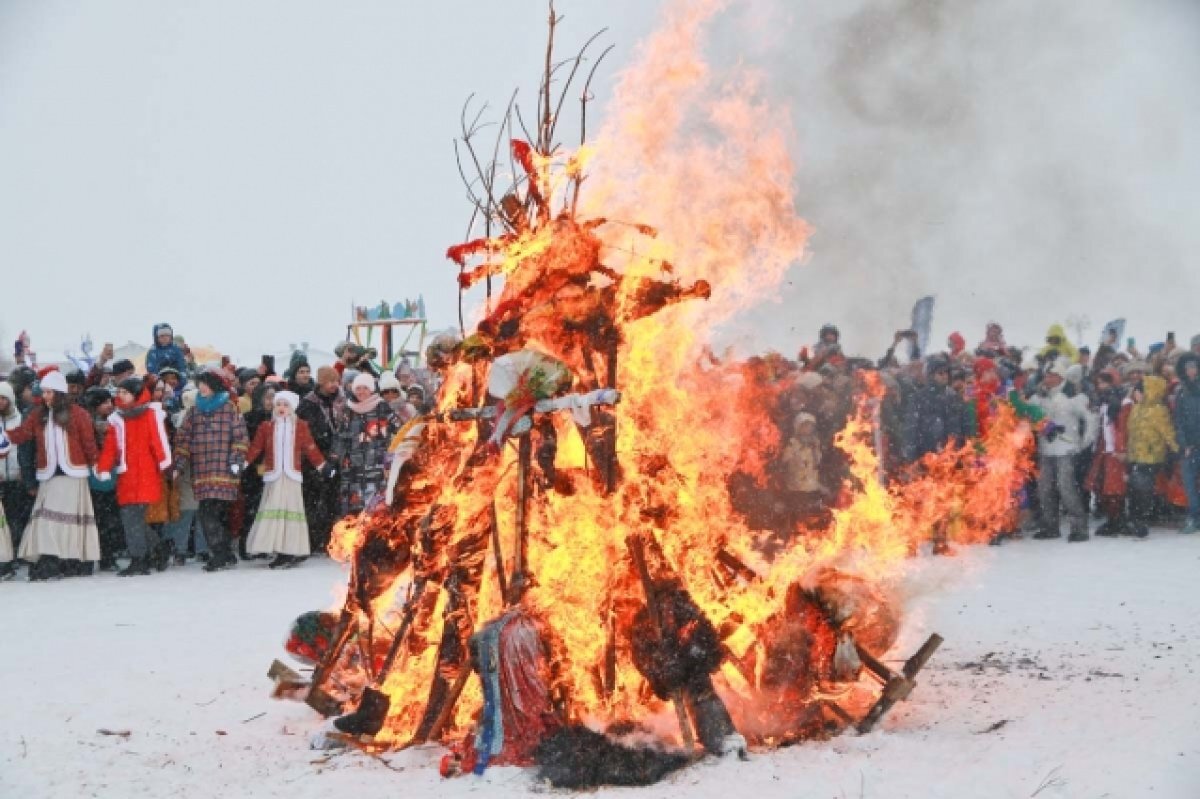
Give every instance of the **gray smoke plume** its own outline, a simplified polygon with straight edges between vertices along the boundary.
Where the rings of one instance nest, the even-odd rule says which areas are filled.
[[[1183,342],[1200,329],[1195,307],[1200,294],[1200,90],[1200,4],[1184,0],[1092,0],[1088,2],[1009,0],[866,0],[801,4],[782,1],[732,8],[712,44],[721,61],[763,69],[773,90],[788,98],[795,134],[799,211],[814,227],[807,262],[793,270],[780,304],[733,333],[743,348],[775,347],[788,354],[813,340],[822,322],[838,323],[850,350],[879,355],[906,320],[913,301],[929,292],[938,295],[933,342],[940,347],[951,330],[961,330],[973,347],[990,318],[1005,324],[1010,343],[1039,344],[1047,326],[1074,314],[1091,318],[1084,337],[1093,347],[1105,320],[1125,315],[1143,347],[1176,327]]]

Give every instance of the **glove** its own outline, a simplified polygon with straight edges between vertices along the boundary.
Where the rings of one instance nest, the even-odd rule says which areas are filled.
[[[241,465],[234,463],[235,464],[230,464],[229,469],[233,476],[238,476],[240,473],[242,468]]]
[[[337,470],[332,462],[326,461],[320,468],[320,473],[323,478],[327,479],[331,479],[336,476]]]

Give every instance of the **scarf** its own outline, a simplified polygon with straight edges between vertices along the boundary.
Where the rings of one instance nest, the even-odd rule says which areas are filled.
[[[195,408],[201,413],[206,415],[210,415],[217,411],[230,401],[229,393],[225,391],[221,391],[208,397],[197,396]]]
[[[349,400],[347,404],[350,409],[356,413],[363,415],[371,413],[382,401],[380,394],[372,394],[366,401]]]

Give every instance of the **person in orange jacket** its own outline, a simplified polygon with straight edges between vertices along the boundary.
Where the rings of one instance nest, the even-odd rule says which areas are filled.
[[[115,471],[117,478],[117,500],[125,533],[126,547],[131,557],[129,565],[119,572],[119,576],[148,575],[152,564],[161,571],[166,565],[164,554],[156,533],[145,521],[147,507],[161,500],[163,485],[162,476],[171,466],[172,460],[165,427],[165,414],[157,404],[152,404],[152,389],[155,379],[150,377],[144,382],[134,377],[119,383],[115,399],[116,409],[108,418],[109,426],[97,467],[98,477],[104,481]]]

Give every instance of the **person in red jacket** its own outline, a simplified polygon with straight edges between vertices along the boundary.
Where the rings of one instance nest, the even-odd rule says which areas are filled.
[[[19,427],[6,431],[10,445],[18,446],[28,441],[36,441],[36,471],[39,487],[29,525],[21,541],[18,557],[33,564],[29,580],[45,580],[73,574],[91,574],[93,562],[100,560],[99,538],[87,480],[97,457],[97,447],[90,416],[83,408],[69,399],[66,378],[58,370],[46,374],[41,381],[42,403],[31,409]]]
[[[162,474],[171,467],[171,456],[164,423],[164,414],[157,405],[152,405],[152,389],[155,379],[149,376],[145,383],[137,378],[127,379],[119,384],[115,400],[116,410],[108,417],[109,425],[97,468],[98,478],[105,481],[114,470],[117,476],[117,500],[125,533],[126,547],[131,557],[129,565],[119,572],[119,576],[146,575],[150,573],[151,555],[159,556],[165,551],[160,545],[157,535],[145,520],[147,507],[159,501],[163,491]],[[160,570],[166,566],[163,561],[155,564]]]
[[[280,391],[275,396],[272,417],[259,425],[246,457],[247,466],[262,458],[264,490],[247,543],[248,553],[264,553],[277,555],[268,568],[290,568],[304,561],[311,552],[302,489],[301,460],[305,459],[327,479],[335,475],[332,464],[328,463],[315,443],[306,423],[295,415],[301,398],[292,391]]]

